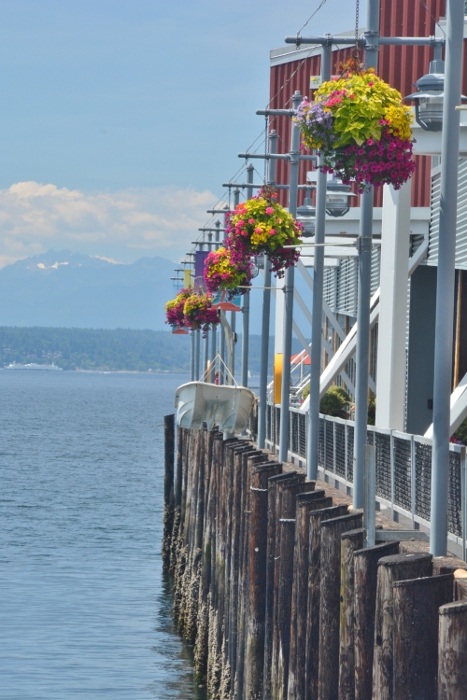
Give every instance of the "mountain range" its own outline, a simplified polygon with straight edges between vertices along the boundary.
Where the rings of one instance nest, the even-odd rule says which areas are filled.
[[[164,304],[176,295],[178,290],[171,279],[178,264],[163,257],[144,257],[131,264],[124,264],[67,250],[58,251],[50,250],[45,253],[20,260],[0,269],[0,326],[104,329],[169,330],[165,322]],[[250,304],[250,334],[261,334],[262,304],[262,276],[253,280]],[[236,314],[236,332],[242,335],[242,314]],[[271,320],[271,332],[274,327],[274,302],[272,299]],[[300,318],[300,310],[297,304],[293,314]]]
[[[18,261],[0,270],[0,326],[38,326],[113,329],[117,328],[169,330],[165,324],[164,303],[176,295],[171,279],[176,263],[161,257],[143,258],[131,264],[119,264],[103,259],[65,250],[49,252]]]

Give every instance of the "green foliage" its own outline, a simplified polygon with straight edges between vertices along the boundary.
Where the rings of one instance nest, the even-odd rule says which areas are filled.
[[[372,392],[368,403],[368,425],[372,425],[373,426],[375,425],[376,405],[376,397]]]
[[[455,432],[452,437],[459,441],[463,444],[467,445],[467,418],[466,418]]]
[[[320,402],[320,412],[324,414],[345,419],[349,417],[349,408],[351,401],[351,397],[343,387],[337,386],[331,386],[322,398]]]
[[[301,395],[303,400],[304,400],[309,396],[310,390],[310,383],[308,383],[304,388]]]

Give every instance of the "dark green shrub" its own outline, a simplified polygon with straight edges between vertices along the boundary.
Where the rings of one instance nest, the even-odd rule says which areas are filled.
[[[351,401],[351,398],[347,391],[342,387],[338,386],[331,386],[322,398],[320,402],[320,412],[326,415],[343,418],[348,418]]]
[[[467,417],[461,424],[455,432],[452,437],[456,440],[460,441],[462,444],[467,445]]]

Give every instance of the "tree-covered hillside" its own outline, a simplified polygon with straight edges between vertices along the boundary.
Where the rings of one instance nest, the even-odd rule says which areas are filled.
[[[131,330],[123,329],[109,330],[27,327],[0,327],[0,366],[5,366],[12,362],[23,363],[35,362],[43,364],[53,363],[64,369],[86,369],[142,371],[189,371],[191,341],[189,336],[172,335],[169,331]]]
[[[66,370],[147,371],[180,371],[191,372],[191,335],[174,335],[169,331],[138,330],[122,329],[112,330],[100,329],[26,327],[14,327],[2,326],[0,330],[0,368],[12,363],[24,363],[54,364]],[[261,336],[254,335],[249,338],[249,371],[255,375],[259,374],[261,359]],[[235,353],[236,377],[240,376],[241,369],[242,339],[239,335]],[[271,337],[269,347],[269,369],[272,373],[274,342]],[[293,352],[297,352],[301,349],[297,340],[293,341]],[[204,341],[201,341],[201,362],[204,357]]]

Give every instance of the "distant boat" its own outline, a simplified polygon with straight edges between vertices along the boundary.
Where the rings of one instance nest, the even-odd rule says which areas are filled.
[[[224,440],[244,432],[247,426],[252,407],[256,398],[254,393],[248,388],[241,386],[218,385],[199,381],[181,385],[177,390],[175,397],[176,417],[177,425],[183,428],[200,429],[205,422],[209,430],[215,425],[223,432]]]
[[[62,371],[62,368],[54,364],[55,363],[49,364],[29,363],[23,364],[14,362],[2,368],[5,370],[35,370],[58,371]]]

